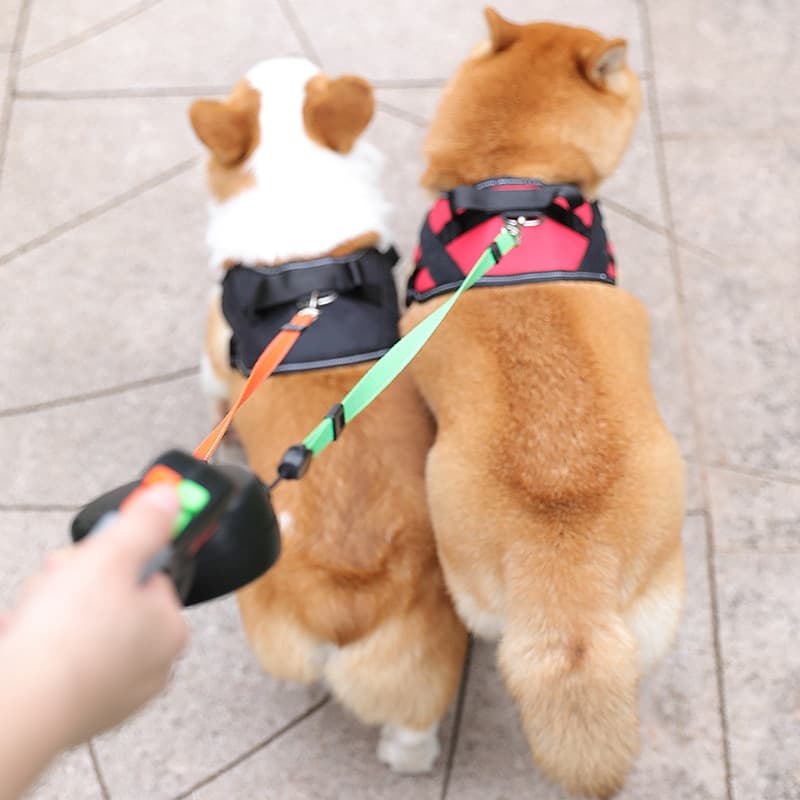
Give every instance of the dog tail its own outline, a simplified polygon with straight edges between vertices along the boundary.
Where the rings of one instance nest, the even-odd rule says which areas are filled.
[[[550,778],[574,794],[603,798],[610,798],[623,786],[639,747],[637,703],[639,670],[636,641],[617,611],[618,591],[614,591],[613,571],[596,562],[576,567],[575,559],[562,552],[534,558],[528,552],[511,561],[507,576],[507,620],[499,651],[499,664],[507,687],[516,701],[535,764]]]

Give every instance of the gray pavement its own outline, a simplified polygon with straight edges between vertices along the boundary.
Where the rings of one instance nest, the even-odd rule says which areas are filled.
[[[211,279],[205,264],[202,154],[185,116],[196,96],[221,95],[257,60],[275,55],[306,54],[332,73],[353,72],[373,80],[380,105],[369,135],[387,154],[386,190],[394,202],[398,245],[409,255],[426,200],[417,187],[420,145],[443,81],[483,32],[479,1],[448,0],[412,5],[402,0],[366,4],[352,0],[0,0],[0,600],[7,603],[46,549],[64,544],[69,516],[78,505],[134,473],[165,445],[195,445],[209,425],[198,377],[205,297]],[[794,0],[540,0],[501,0],[497,7],[513,20],[552,19],[586,25],[629,40],[631,61],[644,79],[646,107],[627,158],[602,195],[625,286],[646,302],[653,320],[653,375],[663,413],[680,444],[690,477],[685,535],[689,574],[687,610],[677,647],[642,688],[642,754],[622,798],[637,800],[800,800],[800,367],[800,48],[800,9]],[[286,687],[261,674],[242,637],[234,601],[227,599],[192,611],[194,640],[168,692],[130,723],[62,757],[30,795],[37,800],[169,800],[381,798],[480,800],[563,797],[532,769],[519,725],[499,679],[491,646],[475,645],[458,709],[443,728],[444,754],[431,777],[393,776],[373,757],[377,733],[354,722],[319,690]]]

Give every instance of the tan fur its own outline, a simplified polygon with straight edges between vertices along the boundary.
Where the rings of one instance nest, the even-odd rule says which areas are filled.
[[[336,79],[332,79],[325,75],[317,75],[309,81],[306,87],[306,99],[303,110],[303,116],[305,128],[310,138],[320,144],[341,153],[348,153],[373,116],[374,110],[374,98],[370,85],[362,79],[354,76],[342,76]]]
[[[282,554],[274,569],[237,594],[247,638],[266,671],[280,678],[303,682],[324,679],[339,700],[366,723],[387,723],[422,732],[439,722],[457,688],[466,645],[466,632],[452,607],[440,569],[425,500],[424,461],[433,440],[433,422],[409,376],[402,376],[316,461],[302,481],[279,484],[272,495],[282,528]],[[369,364],[275,376],[262,385],[238,414],[234,424],[253,468],[265,481],[271,481],[286,448],[304,437],[369,368]],[[227,383],[231,399],[238,395],[246,379],[227,365],[229,332],[216,295],[207,318],[206,351],[216,377]],[[325,127],[332,120],[339,125],[339,117],[325,113],[310,114],[323,127],[326,146],[341,148],[368,123]],[[377,243],[378,234],[366,229],[362,235],[339,244],[330,254],[343,255]],[[307,86],[319,112],[327,89]],[[322,255],[303,252],[299,241],[297,259]],[[212,156],[210,175],[213,191],[215,160]]]
[[[644,307],[624,290],[590,283],[566,282],[468,291],[410,369],[437,422],[437,437],[426,466],[428,495],[441,563],[461,617],[478,633],[501,635],[498,663],[517,703],[535,761],[544,772],[572,792],[608,798],[622,786],[638,749],[637,691],[640,675],[665,652],[675,633],[683,597],[683,555],[680,534],[683,511],[683,472],[679,453],[657,410],[649,378],[649,325]],[[467,60],[447,86],[427,141],[424,186],[437,191],[503,174],[577,183],[590,195],[618,162],[631,135],[639,104],[639,83],[624,63],[624,42],[605,40],[590,31],[548,24],[517,26],[489,11],[490,43]],[[446,300],[441,298],[411,307],[402,324],[406,331]]]
[[[603,76],[597,69],[607,51],[617,52],[623,40],[608,41],[588,30],[545,23],[533,26],[520,26],[504,21],[499,34],[496,20],[492,25],[492,36],[499,37],[504,47],[498,51],[491,46],[482,48],[463,64],[445,89],[426,141],[427,168],[422,181],[425,186],[438,191],[459,183],[479,182],[485,174],[535,175],[547,181],[575,181],[588,195],[593,195],[601,179],[613,171],[627,144],[640,104],[639,83],[627,66]],[[496,100],[502,91],[502,103]]]
[[[198,137],[209,149],[208,175],[210,192],[221,203],[255,184],[254,174],[249,170],[243,169],[243,165],[259,143],[259,129],[258,118],[260,107],[260,94],[245,80],[241,80],[234,88],[230,96],[225,101],[207,100],[196,100],[190,108],[190,120]]]

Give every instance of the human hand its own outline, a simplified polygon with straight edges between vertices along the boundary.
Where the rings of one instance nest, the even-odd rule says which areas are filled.
[[[47,705],[48,730],[57,749],[76,744],[122,721],[165,686],[172,664],[186,643],[188,631],[175,590],[167,577],[159,573],[140,585],[139,578],[145,565],[168,541],[180,505],[174,489],[157,486],[138,498],[107,528],[54,558],[50,558],[41,572],[28,581],[19,604],[8,616],[0,636],[0,653],[6,674],[10,665],[16,665],[19,673],[11,679],[32,686],[39,703]]]

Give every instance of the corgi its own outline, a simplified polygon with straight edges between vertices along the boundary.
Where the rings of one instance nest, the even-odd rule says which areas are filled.
[[[204,360],[208,391],[227,402],[237,396],[261,347],[319,288],[320,317],[303,335],[279,369],[242,408],[233,423],[250,465],[266,483],[272,479],[286,447],[303,439],[397,337],[398,308],[391,267],[396,257],[387,256],[389,207],[380,188],[381,155],[361,137],[375,112],[371,85],[356,76],[329,77],[304,58],[278,58],[255,65],[224,100],[198,100],[190,107],[190,124],[209,152],[207,174],[211,200],[207,239],[212,267],[223,279],[223,290],[211,296]],[[439,566],[425,499],[424,462],[434,436],[433,422],[408,376],[402,376],[316,461],[302,481],[287,481],[274,488],[273,499],[282,532],[282,554],[274,569],[237,593],[246,636],[263,668],[276,678],[300,682],[323,681],[342,704],[365,723],[382,725],[377,756],[397,772],[430,771],[438,753],[437,726],[457,690],[466,648],[466,630],[452,607]]]
[[[552,24],[514,24],[487,8],[488,40],[476,48],[446,85],[426,139],[422,185],[440,198],[426,221],[402,329],[407,330],[440,306],[472,263],[504,223],[519,231],[521,244],[460,299],[448,318],[409,368],[436,422],[436,439],[427,459],[426,485],[440,561],[457,610],[472,633],[499,641],[498,662],[506,687],[515,699],[535,764],[570,793],[607,798],[621,789],[639,748],[637,698],[640,679],[669,649],[679,623],[684,595],[682,528],[684,482],[681,456],[657,409],[649,374],[649,323],[643,304],[614,284],[614,261],[594,198],[602,181],[614,170],[629,142],[640,108],[640,85],[626,62],[626,43],[584,29]],[[514,208],[514,194],[547,207],[528,216]],[[510,224],[497,210],[509,208]]]

